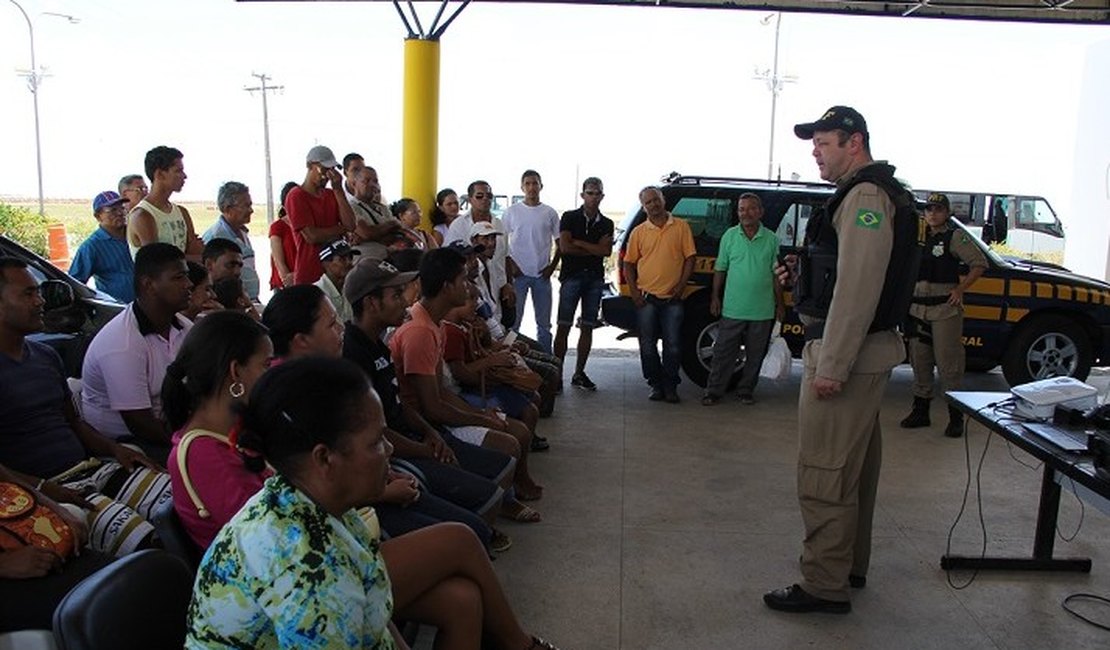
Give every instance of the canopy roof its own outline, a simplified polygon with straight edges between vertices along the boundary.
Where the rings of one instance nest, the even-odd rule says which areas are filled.
[[[1053,23],[1110,24],[1110,0],[524,0],[538,3],[676,7],[820,13],[851,15],[984,20]],[[510,2],[519,3],[523,0],[462,0],[456,4],[464,6],[470,2]],[[356,1],[398,2],[394,0],[345,0]],[[438,4],[452,4],[447,0],[434,0]],[[415,0],[426,4],[432,0]],[[292,1],[322,1],[318,0],[287,0]],[[244,2],[266,0],[238,0]]]

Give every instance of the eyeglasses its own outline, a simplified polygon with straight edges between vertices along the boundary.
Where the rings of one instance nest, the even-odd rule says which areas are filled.
[[[148,188],[144,186],[143,187],[133,188],[127,188],[123,190],[123,193],[134,192],[139,192],[144,193],[148,192]]]

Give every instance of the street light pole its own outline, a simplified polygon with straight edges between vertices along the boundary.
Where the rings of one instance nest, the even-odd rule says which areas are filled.
[[[260,86],[245,88],[248,92],[261,91],[262,100],[264,131],[265,170],[267,209],[267,223],[274,223],[274,207],[272,187],[271,161],[268,116],[268,109],[267,96],[268,92],[283,90],[283,86],[268,86],[267,83],[271,78],[264,73],[252,73],[260,82]]]
[[[28,85],[33,97],[34,122],[36,155],[39,215],[44,217],[44,198],[39,115],[38,96],[38,90],[41,79],[36,63],[33,25],[28,15],[21,5],[15,0],[8,0],[19,9],[26,22],[29,33],[31,68],[26,74]]]
[[[780,32],[782,13],[778,12],[770,14],[761,20],[762,25],[768,25],[773,16],[775,20],[775,26],[773,62],[771,70],[756,70],[755,79],[765,81],[771,93],[771,107],[768,164],[767,179],[773,179],[775,129],[777,110],[777,99],[782,90],[785,83],[795,82],[797,78],[792,75],[779,76],[779,54]]]

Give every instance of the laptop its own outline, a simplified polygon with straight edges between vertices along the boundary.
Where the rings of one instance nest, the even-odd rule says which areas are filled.
[[[1035,436],[1044,440],[1065,451],[1076,453],[1085,453],[1088,449],[1087,435],[1084,431],[1067,430],[1048,423],[1041,423],[1027,422],[1020,424],[1024,429]]]

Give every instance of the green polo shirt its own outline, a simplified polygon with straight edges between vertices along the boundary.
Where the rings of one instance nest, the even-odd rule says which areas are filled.
[[[775,318],[774,277],[773,270],[780,245],[774,232],[761,225],[753,238],[749,239],[739,224],[727,230],[720,241],[719,253],[715,263],[715,271],[727,273],[721,314],[727,318],[738,320],[770,320]]]

